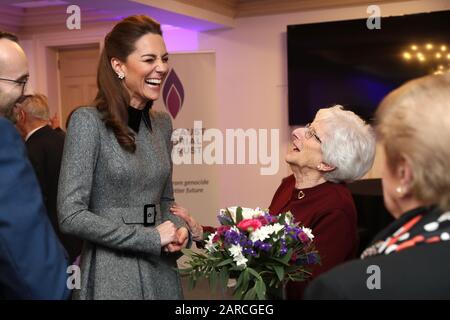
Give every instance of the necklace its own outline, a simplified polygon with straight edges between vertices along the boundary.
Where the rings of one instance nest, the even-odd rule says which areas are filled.
[[[305,197],[305,193],[301,190],[299,190],[297,197],[299,199],[303,199]]]

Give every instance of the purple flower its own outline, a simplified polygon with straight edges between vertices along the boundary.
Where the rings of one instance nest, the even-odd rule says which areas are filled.
[[[308,264],[316,264],[318,261],[318,255],[316,253],[312,252],[306,255],[306,259]]]
[[[248,255],[257,256],[257,253],[251,248],[244,248],[243,251],[243,253]]]
[[[316,264],[318,263],[320,259],[318,254],[315,252],[310,252],[298,258],[295,263],[297,265],[311,265]]]
[[[277,221],[277,218],[274,216],[268,213],[267,212],[264,216],[265,218],[268,222],[269,223],[273,223]]]
[[[230,225],[228,224],[233,223],[232,219],[228,216],[227,215],[219,214],[217,217],[220,224],[223,225]]]
[[[239,233],[233,230],[229,230],[227,231],[226,231],[224,236],[225,238],[225,243],[230,244],[236,245],[239,244],[241,237]]]
[[[307,234],[305,232],[301,231],[300,231],[297,236],[299,240],[303,243],[307,243],[311,241]]]

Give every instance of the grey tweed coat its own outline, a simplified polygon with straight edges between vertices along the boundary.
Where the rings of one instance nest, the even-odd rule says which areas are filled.
[[[181,283],[176,268],[176,260],[180,254],[162,253],[159,234],[154,226],[144,227],[144,204],[157,204],[155,227],[168,219],[172,221],[178,226],[186,226],[179,218],[170,213],[169,208],[173,201],[171,153],[171,141],[172,123],[167,113],[150,110],[153,131],[147,130],[142,119],[139,132],[136,136],[136,152],[132,154],[122,149],[112,131],[106,128],[96,108],[84,107],[74,112],[71,118],[66,137],[59,182],[58,205],[58,214],[61,231],[85,239],[81,259],[81,289],[74,291],[74,299],[182,299]]]

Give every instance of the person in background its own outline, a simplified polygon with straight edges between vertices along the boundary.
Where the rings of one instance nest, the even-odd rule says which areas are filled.
[[[293,174],[283,180],[273,198],[269,208],[271,214],[277,214],[291,211],[296,221],[311,229],[314,235],[314,243],[321,258],[321,265],[313,266],[311,278],[304,282],[291,282],[287,284],[287,299],[301,299],[305,288],[309,281],[339,264],[355,258],[358,247],[357,214],[352,196],[346,184],[364,176],[372,166],[375,154],[375,138],[372,128],[353,112],[344,110],[340,105],[319,110],[313,122],[304,128],[294,130],[292,134],[292,145],[286,156],[286,160],[292,170]],[[175,214],[185,219],[190,227],[194,239],[200,239],[204,230],[211,231],[210,227],[202,228],[182,207],[176,206],[171,209]]]
[[[174,200],[172,181],[171,142],[172,126],[170,116],[164,112],[158,112],[151,109],[153,101],[159,98],[161,86],[168,72],[168,54],[162,35],[160,24],[147,16],[137,15],[123,19],[106,35],[97,73],[98,92],[92,107],[82,107],[75,110],[69,119],[61,168],[58,195],[58,214],[61,231],[81,238],[85,241],[81,257],[81,289],[74,292],[74,299],[179,299],[183,297],[180,277],[176,268],[181,248],[189,246],[189,233],[184,221],[170,213],[169,208]]]
[[[56,131],[64,135],[65,137],[65,131],[61,128],[60,123],[60,119],[57,111],[49,120],[49,126],[53,128]]]
[[[56,206],[59,175],[64,144],[65,135],[53,129],[48,125],[49,121],[49,110],[47,101],[47,97],[41,94],[35,94],[31,95],[26,95],[16,107],[16,126],[24,138],[29,158],[34,169],[39,182],[45,205],[51,222],[58,236],[70,257],[70,261],[74,261],[81,251],[82,241],[72,236],[62,234],[59,229]]]
[[[16,120],[15,113],[15,106],[23,97],[28,77],[28,68],[26,55],[17,42],[18,38],[9,33],[0,31],[0,134],[1,138],[0,151],[0,299],[67,299],[71,295],[66,283],[68,262],[63,249],[51,225],[46,213],[38,183],[31,165],[27,157],[24,144],[13,124]]]
[[[450,267],[450,151],[448,142],[450,138],[450,72],[442,75],[427,76],[408,82],[385,97],[376,112],[376,133],[382,148],[382,181],[385,206],[396,220],[374,238],[373,243],[363,253],[360,260],[355,260],[339,266],[315,280],[306,291],[305,297],[309,299],[450,299],[450,279],[447,274]]]

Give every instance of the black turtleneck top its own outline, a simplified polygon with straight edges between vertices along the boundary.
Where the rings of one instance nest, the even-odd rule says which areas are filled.
[[[152,131],[151,121],[150,119],[150,115],[149,113],[153,103],[153,101],[149,101],[143,109],[137,109],[130,106],[128,108],[128,126],[132,129],[137,133],[139,132],[140,123],[142,118],[143,118],[145,124],[149,131]]]

